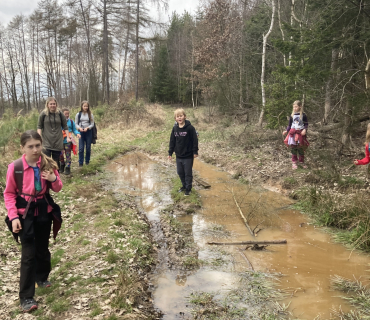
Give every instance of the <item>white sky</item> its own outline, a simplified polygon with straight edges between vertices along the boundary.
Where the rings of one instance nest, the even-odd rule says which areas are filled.
[[[0,24],[5,25],[16,15],[21,14],[28,15],[32,13],[37,7],[38,0],[0,0]],[[154,8],[150,11],[154,18],[160,18],[161,21],[168,21],[168,17],[171,16],[174,11],[181,14],[186,10],[190,13],[195,13],[196,10],[199,4],[199,0],[168,0],[169,8],[167,12],[162,11],[158,14]]]

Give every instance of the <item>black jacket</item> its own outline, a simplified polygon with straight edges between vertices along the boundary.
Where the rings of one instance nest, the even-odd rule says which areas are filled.
[[[185,125],[181,129],[176,123],[174,126],[171,133],[169,146],[169,150],[168,152],[171,157],[174,151],[177,158],[193,158],[194,154],[198,154],[198,138],[195,129],[188,120],[185,120]]]

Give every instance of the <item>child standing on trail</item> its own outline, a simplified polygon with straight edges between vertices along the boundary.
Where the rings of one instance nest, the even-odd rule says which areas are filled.
[[[54,221],[54,239],[61,224],[60,208],[54,202],[49,193],[49,188],[58,193],[62,188],[62,182],[59,176],[57,163],[42,153],[42,138],[35,130],[28,130],[21,135],[21,148],[23,156],[9,165],[6,178],[6,187],[4,193],[5,206],[8,212],[6,221],[17,242],[19,236],[21,243],[20,290],[19,288],[20,305],[23,312],[28,312],[38,308],[38,303],[34,300],[35,286],[47,288],[51,286],[48,277],[51,270],[50,252],[48,248],[52,221]]]
[[[66,130],[63,130],[63,134],[64,140],[63,139],[64,149],[60,155],[60,173],[64,173],[66,175],[70,175],[71,157],[72,150],[73,144],[71,140],[71,142],[67,142],[67,135],[65,131]],[[62,110],[67,122],[69,134],[69,137],[72,141],[72,132],[76,135],[79,140],[81,136],[75,125],[75,124],[72,119],[69,118],[69,113],[70,115],[69,109],[65,108]],[[64,154],[65,152],[66,159],[64,159]]]
[[[75,120],[76,126],[78,131],[80,131],[81,137],[79,141],[79,166],[82,167],[84,162],[84,150],[86,145],[86,151],[85,162],[87,166],[90,162],[91,150],[91,146],[93,138],[93,134],[92,130],[94,126],[94,119],[93,115],[90,110],[90,106],[88,101],[82,101],[81,108],[80,112],[76,114]]]
[[[64,149],[63,142],[63,137],[62,133],[60,129],[62,127],[68,134],[68,129],[67,122],[63,113],[59,110],[57,101],[54,97],[50,97],[46,99],[45,109],[40,113],[38,121],[37,131],[42,138],[43,138],[44,154],[51,158],[59,165],[60,152]],[[67,135],[67,143],[71,140]]]
[[[176,160],[177,172],[183,185],[180,189],[179,192],[185,191],[185,197],[190,194],[192,187],[192,170],[194,158],[198,157],[198,140],[195,128],[191,125],[190,121],[186,120],[186,115],[184,109],[177,109],[174,113],[176,123],[171,132],[168,155],[168,159],[171,160],[174,151],[176,155]]]
[[[306,134],[308,126],[308,122],[306,114],[303,111],[303,107],[301,102],[297,100],[298,101],[294,101],[292,113],[290,117],[289,124],[286,131],[283,132],[283,135],[288,134],[284,142],[288,146],[290,146],[292,155],[292,168],[293,170],[297,169],[297,160],[301,164],[303,168],[308,168],[304,163],[304,152],[309,144],[306,137]]]
[[[370,122],[367,127],[366,137],[365,142],[365,158],[361,159],[362,160],[355,159],[354,162],[355,165],[365,165],[369,163],[370,161],[370,152],[369,148],[370,138]]]

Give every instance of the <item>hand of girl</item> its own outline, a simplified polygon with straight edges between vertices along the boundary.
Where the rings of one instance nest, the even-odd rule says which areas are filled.
[[[21,224],[19,219],[14,219],[12,222],[12,227],[13,233],[20,233],[18,232],[22,229]]]
[[[54,172],[47,171],[43,171],[41,175],[41,178],[47,180],[51,182],[54,182],[56,180],[56,176]]]
[[[81,137],[81,135],[79,134],[77,134],[77,138],[80,139]]]
[[[356,165],[358,165],[358,160],[356,159],[352,162]]]
[[[305,136],[306,134],[306,129],[303,129],[301,133],[302,136]]]
[[[172,160],[172,156],[168,156],[168,160]]]
[[[282,133],[283,135],[287,134],[287,131],[285,131]]]

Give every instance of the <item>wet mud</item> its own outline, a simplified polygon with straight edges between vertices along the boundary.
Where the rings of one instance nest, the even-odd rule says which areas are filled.
[[[193,214],[185,214],[173,211],[171,216],[190,226],[193,240],[197,247],[198,260],[205,262],[196,269],[188,269],[175,264],[171,260],[171,243],[161,223],[161,214],[172,202],[170,194],[171,179],[176,176],[175,168],[153,161],[142,153],[131,153],[117,159],[107,166],[111,187],[115,192],[135,196],[139,205],[146,214],[152,226],[152,234],[158,245],[158,264],[151,278],[155,306],[164,314],[163,319],[179,319],[190,318],[190,311],[187,300],[191,293],[196,291],[217,292],[218,296],[239,286],[237,273],[250,270],[252,265],[254,270],[281,274],[280,281],[277,285],[288,293],[285,304],[290,303],[289,310],[293,318],[306,319],[313,319],[318,316],[322,319],[328,319],[332,308],[345,311],[351,309],[341,297],[342,293],[330,289],[330,277],[336,275],[351,279],[364,277],[368,277],[369,257],[356,252],[352,253],[341,245],[331,242],[329,235],[311,225],[305,216],[290,208],[292,201],[280,194],[255,186],[244,185],[231,178],[228,174],[211,165],[195,160],[194,170],[198,176],[211,185],[209,189],[197,188],[202,200],[202,207]],[[286,238],[287,244],[269,246],[261,251],[245,250],[247,246],[211,246],[207,242],[233,242],[253,240],[281,240]],[[252,236],[246,228],[235,202],[236,200],[256,236]],[[251,266],[246,262],[245,255],[250,262]]]

